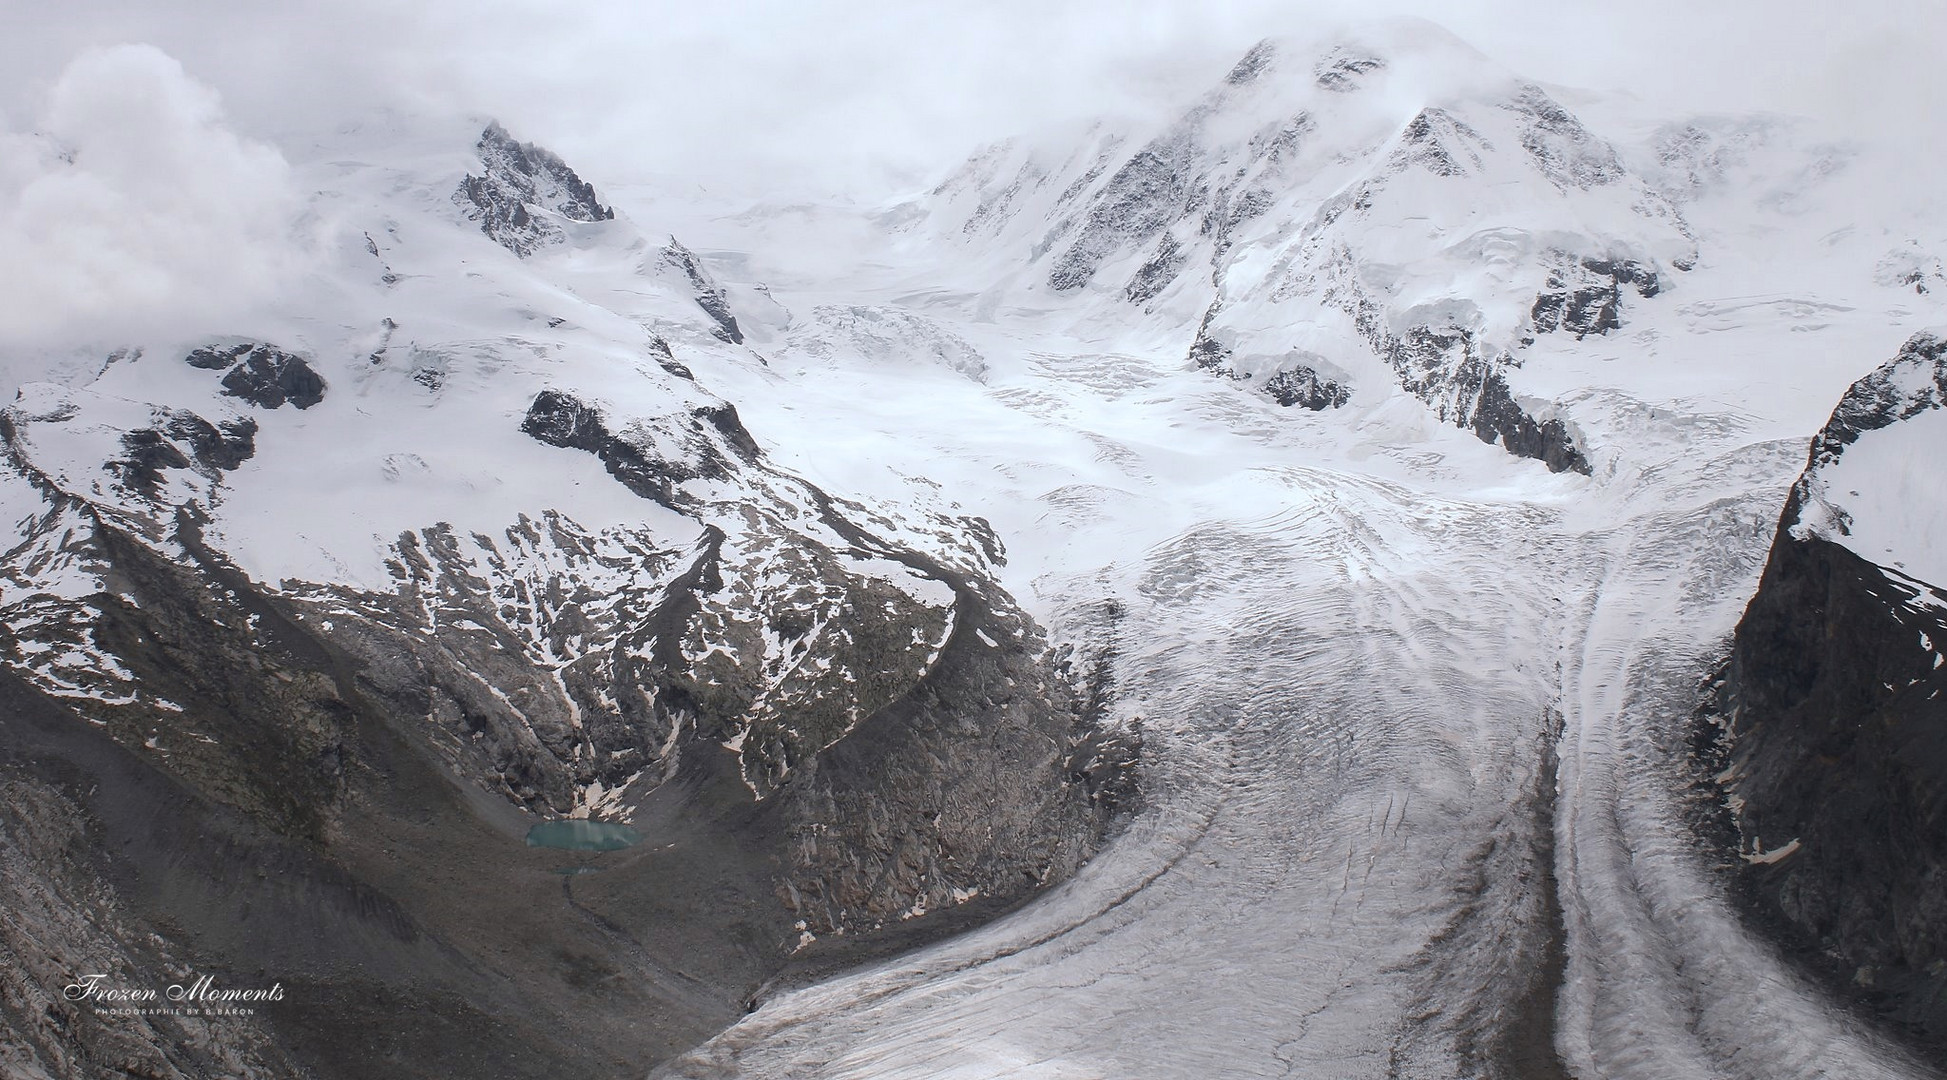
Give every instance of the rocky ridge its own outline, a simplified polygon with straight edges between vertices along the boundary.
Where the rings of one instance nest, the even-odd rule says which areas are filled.
[[[1947,666],[1947,588],[1862,556],[1852,533],[1865,527],[1858,492],[1833,489],[1848,454],[1938,415],[1947,402],[1947,342],[1924,332],[1910,340],[1898,356],[1852,385],[1812,443],[1805,472],[1791,490],[1759,588],[1740,622],[1721,692],[1722,787],[1741,841],[1741,883],[1754,913],[1796,946],[1841,990],[1930,1046],[1947,1045],[1947,941],[1937,916],[1947,900]]]

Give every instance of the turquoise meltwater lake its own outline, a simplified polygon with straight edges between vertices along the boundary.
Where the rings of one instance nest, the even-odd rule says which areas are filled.
[[[623,849],[639,843],[644,839],[641,833],[629,826],[620,823],[602,822],[575,819],[543,822],[535,825],[527,833],[525,842],[528,846],[583,851],[609,851]]]

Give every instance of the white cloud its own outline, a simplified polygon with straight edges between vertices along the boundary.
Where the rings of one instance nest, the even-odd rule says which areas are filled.
[[[1546,81],[1635,94],[1668,109],[1812,111],[1840,131],[1903,134],[1917,144],[1947,133],[1947,82],[1931,78],[1927,49],[1947,33],[1947,3],[1927,0],[1634,0],[1626,4],[1581,0],[751,0],[709,5],[680,0],[586,0],[569,9],[541,0],[325,0],[293,6],[234,0],[74,0],[62,5],[0,4],[0,108],[6,108],[78,48],[135,39],[157,44],[223,92],[240,129],[303,153],[292,136],[330,127],[377,105],[409,115],[494,114],[521,137],[553,147],[599,183],[652,173],[688,177],[709,185],[854,187],[936,172],[982,140],[1109,110],[1161,108],[1201,89],[1260,36],[1310,32],[1323,23],[1404,15],[1430,18],[1515,70]]]
[[[84,50],[54,81],[31,128],[13,132],[0,123],[0,343],[11,353],[86,346],[108,347],[158,332],[209,328],[266,295],[289,270],[294,249],[290,228],[298,203],[286,163],[276,149],[240,137],[226,126],[217,92],[187,76],[179,63],[150,45],[126,45]]]
[[[758,0],[708,6],[677,0],[588,0],[568,10],[542,0],[326,0],[294,6],[235,0],[73,0],[65,5],[0,4],[0,107],[16,119],[13,131],[0,121],[0,347],[90,340],[113,346],[143,328],[179,323],[207,331],[274,281],[294,243],[286,231],[296,197],[272,142],[302,165],[328,133],[384,107],[414,121],[495,115],[520,137],[552,147],[601,188],[651,176],[787,197],[823,189],[876,193],[936,177],[980,142],[1105,112],[1164,111],[1204,88],[1260,36],[1313,33],[1321,23],[1405,15],[1435,20],[1512,69],[1546,81],[1633,94],[1668,112],[1767,109],[1815,113],[1840,135],[1892,135],[1919,161],[1947,142],[1947,81],[1933,78],[1927,49],[1947,33],[1947,4],[1926,0],[1639,0],[1626,4],[1549,0]]]

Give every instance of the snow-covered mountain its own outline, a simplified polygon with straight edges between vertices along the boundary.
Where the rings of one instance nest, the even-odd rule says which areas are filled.
[[[931,189],[878,206],[708,205],[605,184],[500,128],[348,130],[311,147],[294,165],[324,257],[273,302],[195,337],[131,342],[80,376],[28,384],[0,415],[0,505],[20,528],[0,568],[0,894],[24,918],[0,923],[0,1061],[21,1076],[149,1075],[1194,1076],[1924,1076],[1938,1067],[1937,793],[1939,506],[1925,451],[1941,445],[1940,270],[1947,216],[1902,155],[1829,141],[1782,117],[1680,117],[1519,77],[1431,26],[1407,23],[1320,41],[1265,41],[1166,116],[1112,118],[985,148]],[[80,965],[134,983],[159,970],[282,978],[302,1005],[233,1024],[99,1014],[50,993]],[[524,845],[534,824],[629,825],[641,843],[596,854]]]
[[[20,530],[5,556],[0,661],[21,689],[74,715],[66,740],[109,741],[153,768],[202,813],[237,816],[250,844],[309,853],[299,890],[385,888],[399,931],[470,950],[450,903],[379,885],[467,831],[511,832],[506,858],[532,872],[541,851],[516,860],[527,820],[682,820],[656,859],[607,872],[660,900],[598,916],[728,952],[685,976],[660,1039],[691,1024],[718,1024],[754,985],[822,938],[897,929],[931,911],[1004,905],[1073,871],[1098,843],[1130,762],[1089,715],[1081,675],[1054,664],[1039,628],[993,580],[1005,547],[977,517],[848,500],[777,466],[731,402],[704,387],[714,368],[762,368],[707,268],[677,241],[650,242],[559,159],[490,125],[480,137],[419,162],[321,165],[319,212],[338,213],[339,252],[289,305],[203,340],[138,342],[106,359],[92,379],[27,385],[0,416],[7,466],[0,500]],[[407,775],[461,797],[421,822],[422,835],[375,851],[346,835],[372,830]],[[376,985],[450,1020],[481,988],[407,966]],[[240,967],[281,918],[260,888],[229,946],[202,946],[198,962]],[[138,871],[129,904],[154,923],[190,919]],[[41,1062],[57,1061],[65,1014],[17,1031]],[[21,962],[39,971],[77,941],[29,933]],[[511,924],[525,951],[597,948]],[[296,915],[302,935],[327,940],[345,931],[333,913]],[[333,960],[291,960],[285,979],[329,980]],[[503,871],[471,873],[461,896],[502,887]],[[579,992],[555,983],[537,1017],[568,1007]],[[682,898],[706,880],[720,900],[701,904]],[[82,751],[60,739],[45,768]],[[461,1042],[408,1065],[450,1062]]]
[[[1738,309],[1783,306],[1773,323],[1821,330],[1834,310],[1794,308],[1830,269],[1868,259],[1874,281],[1924,297],[1941,238],[1929,202],[1910,220],[1911,192],[1888,201],[1854,147],[1811,140],[1790,121],[1768,117],[1659,119],[1525,81],[1433,26],[1408,22],[1326,42],[1267,39],[1182,112],[1149,124],[1119,121],[1000,144],[976,155],[913,209],[926,236],[988,258],[980,311],[1064,309],[1072,334],[1088,339],[1136,325],[1181,346],[1196,365],[1255,387],[1283,406],[1369,411],[1408,392],[1436,419],[1556,469],[1588,472],[1612,456],[1605,405],[1582,401],[1597,386],[1652,392],[1673,382],[1655,354],[1681,352],[1705,368],[1716,349],[1683,349],[1684,340],[1715,325],[1751,323]],[[1886,201],[1884,218],[1863,229],[1853,208],[1861,198]],[[1616,134],[1600,133],[1574,111],[1586,107],[1616,118]],[[1645,354],[1630,373],[1605,364],[1623,349]]]
[[[1555,468],[1588,471],[1590,463],[1552,401],[1516,401],[1507,378],[1539,334],[1601,335],[1622,328],[1624,309],[1696,264],[1696,241],[1677,207],[1544,89],[1497,70],[1486,58],[1427,26],[1324,49],[1285,40],[1255,46],[1217,86],[1157,131],[1098,128],[1065,157],[1003,145],[978,156],[936,192],[940,213],[972,242],[1029,247],[1026,287],[1038,292],[1107,294],[1178,324],[1199,309],[1190,359],[1216,373],[1255,384],[1281,404],[1317,409],[1344,407],[1357,389],[1373,397],[1403,386],[1441,419]]]

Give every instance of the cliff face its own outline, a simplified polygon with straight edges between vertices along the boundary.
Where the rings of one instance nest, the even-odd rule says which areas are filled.
[[[1852,387],[1814,442],[1808,467],[1787,503],[1759,589],[1738,627],[1725,690],[1732,758],[1723,779],[1743,842],[1742,881],[1761,916],[1814,954],[1858,998],[1936,1047],[1947,1042],[1947,891],[1947,590],[1914,574],[1928,572],[1937,539],[1909,535],[1889,516],[1927,512],[1926,501],[1942,496],[1939,484],[1906,484],[1912,476],[1934,476],[1935,431],[1947,382],[1947,345],[1925,333],[1911,340],[1901,355]]]

